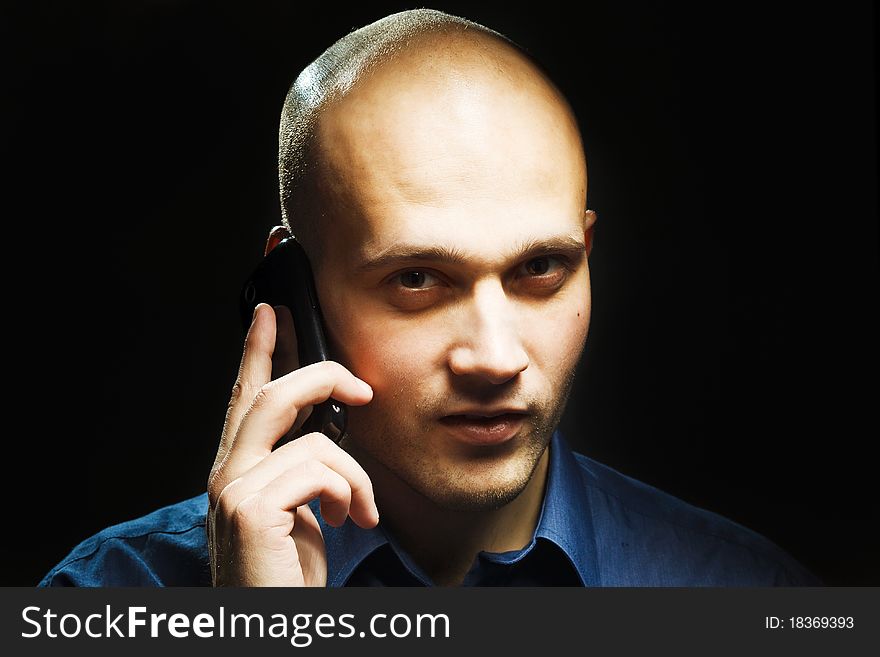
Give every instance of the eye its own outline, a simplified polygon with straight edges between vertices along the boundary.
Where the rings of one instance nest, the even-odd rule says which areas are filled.
[[[532,258],[520,266],[519,275],[520,284],[526,285],[530,289],[537,292],[549,292],[562,286],[573,269],[566,257],[549,255]]]
[[[526,273],[532,277],[539,277],[549,275],[553,275],[559,272],[559,270],[564,268],[564,264],[560,258],[552,256],[542,256],[528,261],[523,266]]]
[[[441,274],[423,270],[408,270],[393,274],[390,278],[386,279],[385,288],[388,294],[387,299],[391,305],[405,311],[418,311],[433,307],[449,295],[451,289]]]
[[[440,282],[438,278],[432,274],[428,272],[420,270],[412,270],[399,274],[396,278],[403,287],[410,289],[423,289],[432,287],[436,285]]]
[[[531,275],[536,276],[545,274],[551,269],[550,257],[539,257],[541,258],[536,258],[526,263],[525,267],[527,272]]]

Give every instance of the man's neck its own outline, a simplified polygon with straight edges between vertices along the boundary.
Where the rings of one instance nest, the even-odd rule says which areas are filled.
[[[356,457],[371,477],[383,526],[390,530],[398,542],[436,584],[444,586],[460,585],[480,551],[501,552],[522,549],[531,541],[540,515],[549,463],[549,445],[542,455],[527,485],[516,498],[501,508],[486,510],[450,510],[439,507],[430,500],[417,492],[380,464],[359,452]]]

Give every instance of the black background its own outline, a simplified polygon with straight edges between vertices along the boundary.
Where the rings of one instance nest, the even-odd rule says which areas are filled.
[[[578,15],[558,4],[435,2],[432,7],[467,16],[506,34],[535,54],[570,98],[582,124],[590,168],[589,204],[600,216],[591,264],[594,289],[593,322],[583,365],[562,429],[576,448],[629,474],[764,533],[833,585],[880,584],[874,444],[877,439],[877,190],[874,110],[874,19],[871,5],[714,3],[691,7],[604,1],[581,3]],[[260,256],[267,231],[279,218],[276,165],[278,117],[286,89],[300,70],[346,31],[414,4],[373,1],[352,9],[334,3],[256,2],[23,3],[3,6],[4,80],[4,258],[6,348],[3,585],[35,583],[79,541],[104,527],[201,492],[213,458],[240,353],[241,333],[236,312],[238,287]]]

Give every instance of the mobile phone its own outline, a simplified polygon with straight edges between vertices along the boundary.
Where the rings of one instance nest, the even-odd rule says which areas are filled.
[[[241,319],[245,332],[249,329],[255,308],[261,301],[273,306],[284,305],[290,309],[296,333],[298,354],[300,367],[330,359],[324,334],[323,321],[311,267],[306,254],[301,245],[294,238],[290,237],[283,240],[262,260],[242,287],[240,298]],[[345,434],[347,413],[345,405],[333,399],[314,405],[310,415],[299,431],[298,435],[319,431],[338,443]]]

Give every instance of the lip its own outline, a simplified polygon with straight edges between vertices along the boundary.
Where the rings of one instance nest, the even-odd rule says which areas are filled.
[[[526,414],[528,409],[513,407],[496,407],[493,409],[489,409],[478,407],[466,408],[455,410],[447,414],[446,417],[453,416],[476,415],[484,417],[494,417],[506,414]]]
[[[444,416],[438,421],[459,439],[475,445],[487,446],[501,444],[511,439],[519,433],[527,417],[524,413],[503,412],[479,419],[466,417],[465,414]]]

